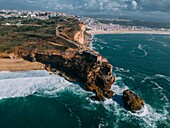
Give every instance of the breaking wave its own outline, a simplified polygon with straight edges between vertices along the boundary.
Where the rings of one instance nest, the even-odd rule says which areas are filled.
[[[116,71],[121,72],[130,72],[130,70],[128,69],[126,69],[118,67],[113,67],[115,68],[115,72],[118,72]]]
[[[124,122],[128,124],[133,124],[140,127],[153,128],[159,127],[170,126],[169,119],[170,119],[169,112],[170,107],[169,98],[169,89],[170,77],[165,75],[160,74],[153,74],[149,72],[143,73],[147,68],[151,70],[150,67],[142,67],[144,63],[142,61],[152,63],[154,64],[151,59],[158,55],[161,57],[165,57],[170,54],[168,54],[168,50],[169,46],[167,36],[163,37],[163,38],[156,35],[147,35],[139,37],[135,35],[132,41],[128,36],[124,36],[128,38],[124,41],[129,43],[124,43],[122,39],[122,42],[120,38],[125,39],[120,35],[114,37],[112,40],[108,39],[108,43],[106,47],[102,42],[101,45],[107,48],[111,55],[104,55],[108,57],[113,63],[114,66],[114,58],[119,59],[121,56],[120,52],[130,58],[123,58],[126,60],[132,61],[137,59],[141,67],[135,67],[129,69],[117,67],[113,67],[113,70],[116,76],[116,82],[112,88],[114,90],[115,94],[112,99],[107,100],[104,102],[100,102],[92,101],[87,98],[91,105],[87,108],[93,108],[95,111],[99,106],[103,106],[108,113],[108,117],[116,119],[112,123],[114,127],[120,127]],[[142,96],[142,97],[146,102],[144,108],[136,113],[132,113],[126,110],[123,106],[122,99],[121,100],[123,90],[128,89],[128,87],[134,91],[138,94]],[[108,120],[110,119],[103,120],[103,118],[101,122],[98,127],[113,127],[108,125],[111,123]],[[131,64],[127,64],[123,60],[120,65],[131,66]],[[99,46],[95,43],[96,49],[101,51]],[[167,67],[164,67],[167,74],[169,70]],[[157,71],[160,72],[161,70],[155,69],[154,73]],[[141,64],[138,60],[142,60]],[[114,50],[113,54],[109,51],[113,51]],[[122,51],[116,53],[118,50]],[[136,43],[140,41],[142,43]],[[168,59],[166,62],[168,65]]]
[[[128,111],[123,107],[123,103],[121,97],[124,90],[128,89],[128,86],[124,84],[124,83],[121,76],[117,75],[116,76],[116,81],[112,87],[112,91],[113,89],[115,93],[113,99],[107,99],[103,102],[96,101],[92,101],[90,97],[94,95],[93,93],[84,90],[77,84],[71,83],[59,76],[55,75],[49,75],[49,73],[45,71],[29,71],[27,72],[0,72],[0,99],[4,98],[19,97],[24,97],[30,95],[35,95],[43,97],[47,97],[51,98],[56,97],[56,98],[60,96],[60,93],[65,92],[65,93],[69,92],[74,95],[76,95],[82,99],[84,103],[80,106],[84,109],[91,111],[95,111],[97,110],[99,106],[103,106],[107,113],[107,116],[111,116],[109,117],[115,116],[117,117],[114,125],[116,126],[117,124],[116,122],[129,120],[136,119],[140,121],[140,126],[143,127],[156,127],[156,122],[162,120],[167,120],[168,116],[167,115],[169,114],[165,106],[163,113],[159,113],[147,103],[145,104],[144,108],[136,113],[132,113]],[[111,123],[110,122],[103,118],[100,123],[99,127],[107,126]],[[164,79],[164,76],[158,74],[155,76],[159,77],[163,77]],[[79,119],[80,121],[81,123],[81,119]]]
[[[135,49],[134,49],[129,52],[137,57],[146,57],[148,54],[148,52],[143,48],[146,47],[140,44],[138,44],[137,48],[137,49]],[[137,52],[137,50],[138,49],[139,50],[144,53],[141,53],[144,55],[138,56],[139,52]]]
[[[144,52],[144,57],[148,55],[148,52],[143,48],[145,47],[140,44],[139,43],[137,48],[142,51]]]
[[[155,74],[157,75],[149,76],[145,76],[143,80],[142,81],[142,82],[146,82],[146,80],[159,79],[161,78],[169,82],[170,82],[170,77],[168,76],[163,75],[159,74]]]
[[[29,71],[27,72],[0,72],[0,99],[5,98],[20,97],[24,97],[33,94],[40,95],[45,96],[43,95],[50,96],[56,96],[58,95],[53,95],[58,91],[63,89],[69,86],[74,85],[63,78],[59,76],[55,75],[49,75],[49,73],[45,71]]]
[[[122,94],[124,90],[129,89],[123,82],[121,77],[116,77],[116,81],[114,85],[112,86],[112,90],[114,90],[115,96],[114,94],[113,99],[107,99],[103,102],[95,101],[91,100],[88,98],[86,99],[90,101],[90,106],[84,106],[84,107],[89,109],[90,110],[95,110],[98,108],[96,107],[100,105],[104,106],[105,110],[108,111],[108,116],[113,117],[111,116],[116,116],[117,118],[116,122],[117,122],[122,121],[130,121],[134,119],[138,120],[141,127],[145,127],[150,128],[150,127],[155,128],[157,127],[157,122],[160,121],[164,121],[168,120],[168,114],[169,114],[166,108],[166,106],[163,111],[164,112],[158,113],[156,109],[150,106],[149,104],[145,103],[144,107],[140,110],[135,113],[133,113],[125,109],[123,103],[122,98]],[[108,121],[106,120],[101,123],[100,126],[106,126],[108,125]],[[114,126],[119,126],[115,122]]]
[[[94,47],[94,43],[91,43],[94,42],[95,42],[95,38],[91,41],[93,42],[90,42],[90,48],[94,50],[97,48]]]
[[[100,40],[101,45],[102,44],[106,44],[107,46],[108,43],[102,40]]]

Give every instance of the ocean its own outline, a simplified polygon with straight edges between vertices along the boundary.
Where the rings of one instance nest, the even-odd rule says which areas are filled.
[[[46,71],[22,71],[18,72],[0,71],[0,128],[169,128],[170,126],[170,79],[170,35],[135,34],[113,34],[108,35],[94,35],[91,47],[96,50],[102,55],[106,57],[113,66],[113,72],[116,77],[116,81],[112,88],[114,90],[115,94],[112,99],[108,99],[104,102],[94,101],[89,98],[95,94],[83,90],[78,83],[72,83],[59,76],[51,75]],[[125,109],[124,109],[121,98],[123,90],[130,89],[144,99],[145,103],[144,108],[136,113],[133,113]]]

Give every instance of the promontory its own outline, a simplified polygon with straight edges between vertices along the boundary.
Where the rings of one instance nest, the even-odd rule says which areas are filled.
[[[86,32],[86,25],[73,16],[59,16],[55,17],[50,17],[46,19],[31,18],[27,19],[19,17],[13,17],[5,19],[2,19],[0,27],[0,71],[5,70],[15,71],[22,70],[36,70],[45,69],[55,74],[61,75],[70,81],[80,82],[83,88],[86,90],[94,92],[96,95],[92,98],[95,100],[103,101],[107,98],[111,98],[115,94],[111,89],[111,87],[115,81],[112,71],[112,66],[107,59],[89,47],[91,42],[92,36]],[[126,90],[123,94],[123,100],[126,107],[132,111],[135,110],[135,111],[142,108],[144,104],[143,100],[132,92]],[[12,22],[9,24],[3,24],[6,22]]]
[[[91,91],[96,93],[95,99],[102,101],[113,96],[114,92],[110,90],[115,78],[112,73],[112,66],[107,59],[94,50],[90,49],[89,45],[91,40],[91,35],[86,32],[86,26],[75,17],[68,17],[58,16],[43,20],[37,19],[23,19],[13,18],[9,21],[15,22],[19,21],[22,23],[18,24],[2,25],[0,27],[0,57],[0,61],[7,63],[9,60],[13,63],[12,67],[4,64],[4,67],[0,66],[2,70],[11,69],[12,71],[17,70],[30,70],[31,68],[35,69],[41,69],[45,68],[47,70],[60,75],[64,77],[70,81],[77,81],[81,83],[86,90]],[[40,68],[35,68],[34,64],[38,65]],[[17,68],[17,63],[19,65]],[[30,66],[32,63],[32,67]]]

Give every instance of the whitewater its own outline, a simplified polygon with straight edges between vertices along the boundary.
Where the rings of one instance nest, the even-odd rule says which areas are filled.
[[[153,35],[127,35],[122,34],[120,35],[98,35],[94,36],[94,40],[91,46],[94,48],[107,58],[113,64],[113,72],[116,77],[116,81],[112,87],[112,89],[115,93],[114,97],[103,102],[94,101],[89,98],[95,94],[82,89],[79,83],[72,83],[57,75],[53,75],[46,71],[21,71],[17,72],[1,71],[0,76],[0,126],[6,128],[13,126],[20,128],[28,126],[35,127],[59,127],[97,128],[95,127],[102,128],[109,127],[119,128],[124,127],[128,128],[135,127],[147,128],[168,127],[170,126],[169,121],[170,118],[169,113],[170,104],[169,99],[169,84],[170,80],[168,64],[169,66],[169,51],[168,53],[170,43],[165,39],[170,37],[162,36],[158,37]],[[124,89],[131,89],[145,100],[145,104],[144,108],[136,113],[133,113],[125,109],[121,97]],[[166,42],[166,48],[164,43],[156,42],[159,38],[159,42]],[[160,63],[151,67],[155,62]],[[158,58],[158,53],[160,54],[161,58]],[[157,52],[161,50],[161,53]],[[162,64],[164,68],[161,68]]]

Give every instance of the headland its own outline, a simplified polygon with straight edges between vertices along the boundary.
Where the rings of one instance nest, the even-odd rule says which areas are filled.
[[[42,70],[46,69],[47,71],[52,72],[59,75],[64,77],[70,81],[74,81],[82,83],[84,89],[91,91],[96,93],[96,96],[92,98],[102,101],[106,98],[112,98],[114,92],[110,89],[115,80],[115,78],[112,73],[112,66],[105,57],[104,57],[97,52],[89,48],[92,36],[86,32],[86,27],[84,23],[80,21],[75,17],[71,16],[63,16],[59,15],[55,17],[42,18],[44,20],[37,18],[31,18],[27,19],[23,18],[13,17],[10,20],[6,18],[4,22],[11,22],[14,24],[4,24],[0,25],[0,42],[1,40],[0,49],[0,70],[16,71],[27,70]],[[47,14],[36,14],[41,16],[46,17]]]
[[[74,81],[79,82],[84,86],[81,87],[88,91],[94,92],[96,95],[90,98],[94,100],[103,101],[107,98],[111,98],[114,94],[113,90],[111,90],[112,86],[115,81],[115,77],[113,74],[112,69],[113,67],[105,57],[101,55],[96,51],[92,50],[89,46],[92,38],[92,33],[87,33],[86,24],[80,20],[76,17],[67,15],[59,15],[52,17],[47,14],[49,13],[39,12],[35,12],[37,17],[26,17],[28,18],[22,17],[22,12],[17,13],[16,17],[12,17],[8,18],[0,17],[3,20],[0,26],[0,71],[5,70],[12,71],[35,70],[42,70],[46,69],[48,71],[61,76],[70,81]],[[131,111],[141,109],[144,104],[143,100],[132,92],[127,91],[126,95],[124,96],[125,102],[132,103],[126,105]],[[130,101],[126,100],[130,97]],[[23,15],[25,15],[24,11]],[[10,12],[15,13],[17,12]],[[20,15],[20,17],[17,16]]]

